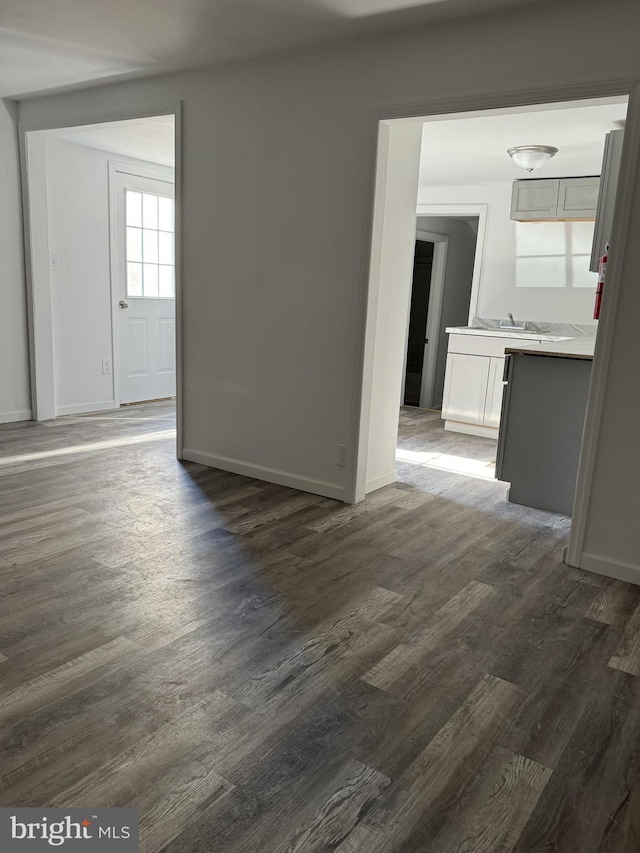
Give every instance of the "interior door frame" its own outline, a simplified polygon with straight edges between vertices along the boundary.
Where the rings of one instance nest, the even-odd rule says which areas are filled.
[[[175,194],[175,170],[170,167],[152,167],[140,166],[116,160],[109,160],[109,244],[110,266],[111,322],[113,387],[114,399],[117,407],[121,404],[122,396],[122,385],[120,371],[120,337],[119,316],[116,306],[118,302],[118,280],[119,268],[117,252],[118,241],[117,202],[117,178],[119,174],[130,175],[135,177],[146,178],[173,184]],[[176,240],[174,234],[174,254]]]
[[[434,249],[432,270],[427,312],[426,338],[429,342],[423,361],[419,404],[421,408],[432,408],[437,358],[437,351],[448,253],[449,241],[449,236],[418,228],[416,232],[416,239],[434,243]],[[406,354],[405,356],[405,385],[406,383]]]
[[[605,81],[584,81],[578,84],[486,93],[460,98],[411,103],[378,108],[370,112],[370,148],[368,155],[370,174],[368,240],[366,244],[366,273],[361,285],[354,367],[354,401],[348,441],[355,449],[347,474],[345,500],[351,504],[363,500],[366,494],[369,444],[373,418],[372,395],[376,349],[384,339],[386,328],[380,309],[382,287],[388,285],[373,260],[380,251],[381,235],[372,226],[386,209],[384,194],[377,191],[378,186],[385,186],[378,176],[388,174],[392,157],[397,157],[403,145],[411,145],[411,139],[394,150],[389,140],[391,133],[434,116],[470,113],[489,110],[524,109],[532,105],[580,101],[587,102],[600,98],[628,96],[626,129],[612,231],[618,248],[607,277],[608,296],[599,325],[579,465],[570,538],[565,560],[569,565],[580,566],[600,432],[605,406],[605,390],[612,349],[622,273],[629,237],[625,226],[634,203],[634,191],[640,172],[637,151],[640,146],[640,78]],[[420,161],[411,164],[417,185]]]
[[[44,166],[44,145],[43,132],[56,129],[170,115],[174,116],[175,261],[176,305],[176,450],[178,459],[182,459],[183,437],[182,270],[182,216],[183,194],[182,109],[182,101],[178,100],[133,108],[87,112],[58,120],[19,122],[18,131],[22,191],[24,247],[32,412],[32,419],[38,422],[55,418],[51,297],[46,201],[46,176]]]

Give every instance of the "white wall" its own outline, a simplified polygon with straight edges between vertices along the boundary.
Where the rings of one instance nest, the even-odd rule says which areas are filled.
[[[448,337],[445,331],[447,326],[467,325],[477,238],[468,221],[447,217],[421,217],[417,219],[417,228],[449,236],[444,285],[436,361],[436,368],[434,384],[433,406],[438,407],[442,405],[448,343]]]
[[[18,106],[8,101],[0,101],[0,280],[1,284],[0,313],[0,423],[31,419],[31,412],[25,288],[24,281],[18,144],[16,120]]]
[[[128,82],[21,103],[21,120],[39,124],[99,111],[150,108],[181,98],[184,102],[183,142],[184,446],[206,454],[211,463],[230,467],[238,459],[260,475],[282,479],[283,471],[302,487],[337,495],[344,494],[344,470],[336,466],[336,446],[355,434],[360,412],[358,393],[364,343],[362,322],[368,278],[377,119],[403,105],[423,114],[444,100],[512,93],[513,102],[528,103],[537,89],[590,85],[592,95],[612,92],[615,79],[622,93],[628,80],[640,78],[640,54],[637,49],[640,14],[638,0],[610,0],[605,15],[600,0],[563,4],[554,1],[408,32],[314,48],[212,70]],[[617,538],[606,542],[612,552],[640,551],[637,517],[640,474],[636,417],[605,425],[600,453],[613,441],[617,495],[591,523],[595,535],[623,501],[637,512],[617,525]],[[640,350],[637,328],[628,317],[618,320],[614,364],[622,381],[609,384],[609,404],[617,413],[626,410]],[[630,268],[622,286],[636,294],[636,276]]]
[[[594,290],[587,288],[530,288],[516,287],[516,222],[510,219],[510,210],[512,183],[498,186],[487,186],[420,188],[418,198],[418,204],[488,204],[488,214],[480,283],[477,316],[485,318],[505,318],[510,311],[517,318],[524,320],[593,325]]]
[[[49,251],[57,256],[58,270],[50,273],[53,338],[55,411],[57,415],[111,408],[115,405],[113,375],[102,375],[102,359],[113,361],[110,279],[109,198],[109,160],[145,165],[154,165],[45,136],[46,177]]]

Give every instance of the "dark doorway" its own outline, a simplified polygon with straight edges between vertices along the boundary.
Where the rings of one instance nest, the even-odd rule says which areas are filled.
[[[405,381],[404,405],[420,406],[420,399],[426,337],[427,317],[430,291],[434,249],[434,243],[416,239],[409,323]]]

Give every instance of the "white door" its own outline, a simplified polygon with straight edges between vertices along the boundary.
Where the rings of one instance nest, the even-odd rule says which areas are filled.
[[[122,404],[172,397],[176,394],[175,341],[174,210],[174,187],[173,183],[118,172],[115,179],[116,301],[114,308],[117,318],[119,397]]]

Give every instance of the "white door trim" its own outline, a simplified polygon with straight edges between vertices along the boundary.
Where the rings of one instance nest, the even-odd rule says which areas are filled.
[[[44,157],[39,164],[37,152],[29,151],[29,134],[36,138],[35,132],[66,127],[73,127],[117,121],[170,115],[174,115],[175,153],[175,267],[176,289],[176,407],[177,457],[181,460],[183,446],[182,347],[182,101],[173,101],[169,103],[153,103],[134,109],[105,110],[73,115],[60,119],[20,122],[18,128],[22,182],[23,222],[30,361],[32,416],[34,420],[45,420],[55,417],[53,394],[52,348],[51,341],[52,318],[51,314],[48,245],[46,234],[46,204],[42,208],[42,201],[46,199],[46,186],[44,182]]]
[[[137,177],[154,179],[173,184],[175,190],[175,170],[169,167],[156,166],[150,167],[128,163],[116,160],[109,160],[108,166],[109,178],[109,246],[110,268],[111,324],[113,388],[115,405],[119,406],[122,399],[120,368],[120,348],[118,315],[115,308],[118,300],[117,226],[116,207],[116,181],[118,173]]]
[[[367,458],[371,420],[370,402],[376,341],[376,324],[380,322],[378,307],[381,282],[370,274],[372,252],[377,248],[372,231],[377,169],[387,169],[388,156],[378,157],[381,124],[403,124],[408,119],[481,110],[516,108],[534,104],[574,101],[624,95],[630,95],[616,209],[612,230],[619,248],[608,272],[608,303],[600,321],[581,453],[567,562],[578,567],[582,558],[588,508],[595,464],[597,446],[604,409],[606,380],[611,354],[620,280],[626,254],[627,234],[624,226],[633,202],[633,192],[640,176],[640,165],[636,156],[640,143],[640,81],[637,77],[614,81],[586,81],[575,85],[490,93],[455,99],[389,106],[372,111],[370,115],[370,147],[367,153],[370,173],[369,206],[371,213],[367,226],[363,264],[368,273],[362,277],[354,367],[354,402],[349,432],[349,445],[354,448],[347,471],[345,501],[354,503],[365,498],[367,477]]]
[[[419,229],[416,237],[434,243],[434,251],[430,289],[427,313],[426,337],[429,342],[424,359],[420,396],[420,407],[427,408],[432,408],[440,330],[440,326],[449,240],[449,236]]]

